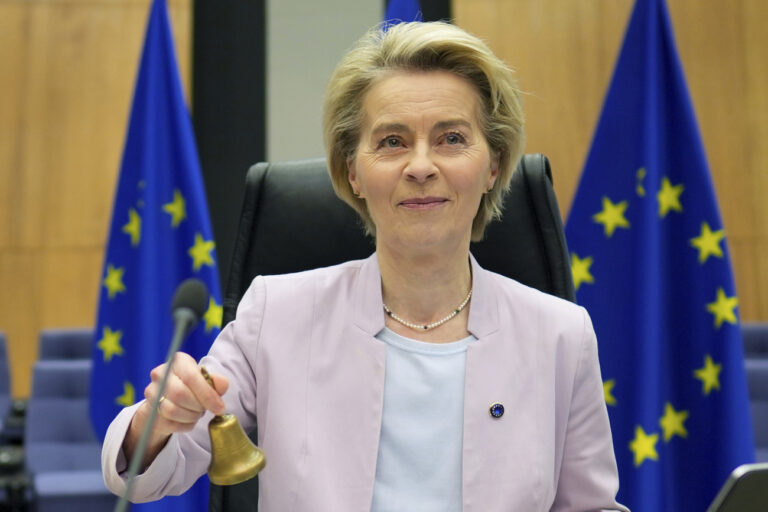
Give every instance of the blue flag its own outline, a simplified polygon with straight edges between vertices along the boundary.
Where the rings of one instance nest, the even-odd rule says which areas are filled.
[[[589,310],[597,333],[604,384],[620,475],[619,500],[636,512],[706,509],[733,468],[753,460],[754,452],[738,314],[738,299],[733,282],[726,239],[692,105],[674,42],[670,19],[663,0],[637,0],[566,228],[578,301]]]
[[[95,332],[91,389],[91,415],[96,434],[103,438],[109,423],[121,409],[141,399],[152,368],[164,362],[173,330],[170,306],[175,289],[186,278],[195,277],[207,284],[211,295],[205,317],[185,342],[183,349],[197,359],[205,354],[220,329],[222,310],[213,238],[190,117],[182,94],[165,0],[153,0],[135,91],[116,194],[102,277],[98,316]],[[165,498],[157,503],[133,506],[133,510],[194,511],[207,509],[208,478],[203,478],[183,496]]]
[[[401,22],[422,21],[422,15],[419,0],[388,0],[383,21],[387,24],[396,24]]]

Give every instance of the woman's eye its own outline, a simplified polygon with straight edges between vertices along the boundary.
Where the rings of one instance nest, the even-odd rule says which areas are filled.
[[[464,139],[462,135],[457,133],[450,133],[445,136],[445,142],[450,145],[461,144],[464,140]]]
[[[397,148],[401,146],[401,142],[399,138],[394,136],[386,137],[380,141],[379,146],[380,148],[384,147],[385,148]]]

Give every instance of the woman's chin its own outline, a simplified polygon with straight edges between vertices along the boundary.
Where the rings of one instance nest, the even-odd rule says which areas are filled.
[[[455,231],[444,228],[439,228],[435,226],[422,226],[424,227],[413,226],[411,229],[393,236],[376,237],[386,245],[396,246],[403,252],[411,252],[415,254],[433,251],[445,251],[463,244],[465,240],[469,240],[470,236],[469,232],[464,235]]]

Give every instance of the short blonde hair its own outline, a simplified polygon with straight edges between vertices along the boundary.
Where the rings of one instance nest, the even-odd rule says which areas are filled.
[[[329,171],[336,194],[358,212],[369,235],[375,235],[375,228],[364,199],[355,197],[348,179],[348,159],[353,158],[359,141],[363,115],[363,101],[366,93],[379,78],[393,71],[423,71],[438,70],[447,71],[469,80],[478,92],[479,102],[479,122],[492,155],[498,162],[498,174],[494,188],[483,196],[472,226],[472,241],[482,240],[487,223],[501,215],[502,199],[523,150],[524,142],[524,120],[519,91],[511,70],[478,38],[455,26],[444,22],[411,22],[392,26],[380,25],[368,31],[345,56],[334,71],[327,87],[323,109],[323,128]]]

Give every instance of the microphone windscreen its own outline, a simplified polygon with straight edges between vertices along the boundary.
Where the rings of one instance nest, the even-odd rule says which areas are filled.
[[[206,286],[201,280],[194,278],[189,278],[182,282],[177,288],[174,295],[172,303],[172,311],[174,312],[182,308],[190,309],[198,320],[203,316],[208,306],[208,291]]]

